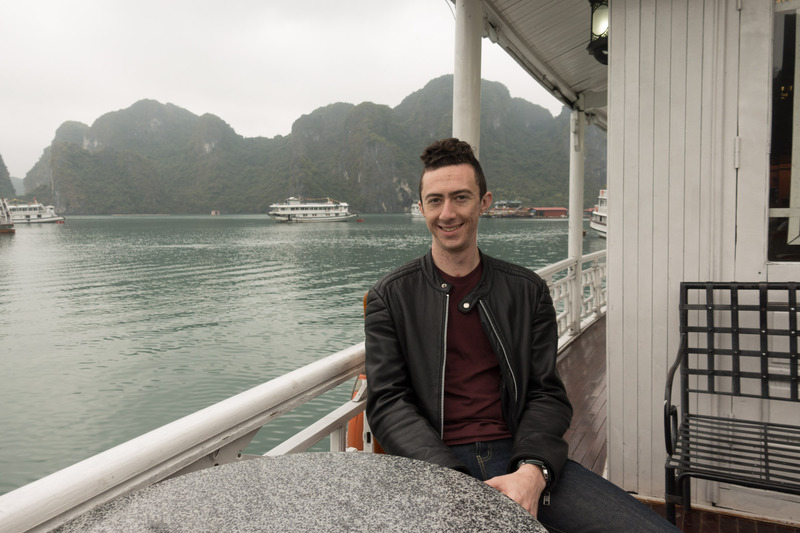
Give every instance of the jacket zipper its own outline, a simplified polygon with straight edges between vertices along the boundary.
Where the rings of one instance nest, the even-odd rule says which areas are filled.
[[[449,318],[449,292],[445,296],[445,304],[444,329],[442,351],[441,383],[440,386],[440,438],[443,439],[444,433],[444,410],[445,378],[447,342],[447,329]]]
[[[502,352],[502,355],[511,377],[511,381],[513,386],[515,403],[518,401],[518,389],[515,375],[511,364],[510,363],[507,352],[490,313],[483,300],[479,300],[479,303],[484,312],[485,316],[486,316],[493,333]]]
[[[511,365],[504,345],[499,335],[492,316],[491,315],[483,300],[479,300],[479,303],[488,321],[494,335],[496,337],[511,377],[512,384],[514,389],[514,397],[516,403],[517,393],[518,389],[513,369]],[[546,488],[543,494],[543,506],[549,506],[551,498],[550,491]]]

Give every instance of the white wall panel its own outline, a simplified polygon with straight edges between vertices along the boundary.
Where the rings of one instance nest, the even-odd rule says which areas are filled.
[[[625,401],[623,376],[624,355],[622,351],[623,327],[622,315],[625,286],[622,265],[624,254],[622,232],[625,222],[625,214],[622,208],[625,191],[623,167],[625,156],[624,114],[626,91],[624,61],[612,59],[608,67],[609,105],[607,147],[607,181],[609,192],[608,211],[618,214],[609,218],[607,242],[609,268],[607,272],[607,374],[607,409],[609,422],[614,418],[614,423],[609,423],[608,429],[607,461],[614,468],[608,472],[612,481],[620,485],[624,466],[624,452],[622,448],[622,425],[619,419],[622,415]],[[624,54],[626,29],[625,4],[621,2],[613,6],[610,12],[610,26],[613,30],[609,42],[609,57],[614,58]]]
[[[659,204],[654,192],[654,155],[656,124],[655,107],[655,94],[656,44],[653,37],[657,26],[655,1],[643,1],[640,8],[639,71],[639,107],[641,111],[638,115],[639,128],[638,195],[638,206],[650,206]],[[653,269],[655,265],[655,251],[659,244],[654,242],[653,232],[661,211],[638,207],[637,250],[647,250],[638,254],[637,281],[640,305],[637,314],[637,353],[652,353],[653,333]],[[641,439],[638,435],[651,435],[658,422],[653,416],[655,406],[652,394],[652,381],[653,363],[652,358],[638,358],[637,373],[637,399],[638,409],[637,418],[638,441],[637,452],[641,462],[651,463],[653,459],[650,439]],[[649,481],[641,472],[652,473],[651,467],[637,471],[637,485],[648,485]]]
[[[609,69],[609,302],[608,325],[609,411],[609,478],[627,490],[663,498],[663,389],[667,370],[678,348],[678,286],[682,280],[719,279],[727,271],[734,271],[736,232],[736,175],[733,166],[733,145],[736,134],[738,90],[738,14],[735,0],[614,0],[611,13],[611,55]]]
[[[670,123],[664,118],[669,109],[670,93],[672,36],[671,11],[669,2],[656,2],[654,42],[655,46],[654,69],[654,133],[652,150],[654,163],[652,176],[653,186],[654,223],[652,241],[652,280],[669,280],[669,233],[674,216],[669,207],[670,171],[668,146],[671,134]],[[670,346],[669,327],[673,313],[669,312],[669,318],[665,319],[658,309],[671,309],[671,292],[669,283],[665,282],[652,283],[652,335],[649,353],[653,356],[664,348],[667,355],[673,353],[676,348]],[[660,469],[663,465],[664,456],[656,451],[650,438],[642,439],[651,448],[649,465],[650,471],[643,475],[643,485],[649,487],[658,484]],[[655,357],[651,357],[653,376],[651,383],[654,390],[658,390],[656,383],[664,383],[666,371],[664,362]],[[651,435],[661,433],[661,414],[653,414],[662,408],[651,390],[654,403],[648,412],[653,417]]]
[[[624,192],[621,199],[624,224],[619,233],[624,251],[621,263],[625,285],[622,308],[622,316],[624,332],[623,349],[624,353],[636,353],[638,349],[638,313],[640,298],[638,280],[638,260],[639,190],[638,183],[640,149],[639,142],[639,119],[637,113],[626,113],[623,119],[624,129],[630,150],[626,146],[622,177],[629,176],[633,179],[624,179]],[[626,359],[623,368],[622,380],[624,399],[622,417],[622,440],[620,444],[625,457],[638,457],[638,409],[638,360]],[[625,61],[622,66],[625,70],[625,105],[639,109],[640,24],[626,24],[625,43]],[[638,482],[637,465],[625,462],[622,472],[625,486],[637,487]],[[639,21],[639,4],[632,4],[627,11],[626,20]]]
[[[713,281],[800,280],[800,264],[766,264],[770,124],[772,0],[614,0],[611,5],[609,84],[608,174],[609,196],[607,348],[608,352],[609,478],[627,490],[662,499],[664,494],[663,389],[668,368],[677,353],[679,341],[678,306],[680,281]],[[717,490],[717,485],[695,480],[692,493],[699,503],[723,502],[744,511],[759,512],[751,493],[738,488]],[[773,516],[780,517],[781,498],[772,498],[778,510],[769,509]],[[722,413],[730,409],[730,400],[717,406]]]

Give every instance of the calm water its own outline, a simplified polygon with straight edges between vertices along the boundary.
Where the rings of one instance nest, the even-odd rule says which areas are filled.
[[[385,271],[427,251],[430,241],[424,222],[404,215],[365,216],[365,223],[288,225],[274,223],[264,216],[130,217],[70,217],[64,225],[17,226],[16,236],[0,235],[0,431],[0,490],[1,494],[169,422],[363,340],[362,295]],[[536,269],[567,257],[567,221],[481,220],[480,246],[485,252]],[[259,433],[247,453],[263,453],[350,396],[349,382]],[[585,251],[602,249],[606,242],[587,230]]]

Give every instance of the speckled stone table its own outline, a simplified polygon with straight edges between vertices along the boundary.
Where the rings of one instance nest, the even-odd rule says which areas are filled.
[[[387,455],[351,452],[347,453],[307,453],[243,461],[193,473],[159,483],[100,506],[59,528],[60,532],[253,532],[427,532],[436,531],[459,532],[527,532],[546,533],[545,528],[520,506],[484,483],[456,471],[419,461]]]

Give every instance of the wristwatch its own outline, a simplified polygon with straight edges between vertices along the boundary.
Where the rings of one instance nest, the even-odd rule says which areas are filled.
[[[517,470],[524,464],[530,464],[538,466],[541,470],[546,483],[546,485],[548,488],[551,482],[551,478],[549,470],[545,463],[539,460],[531,459],[527,459],[517,462]]]

